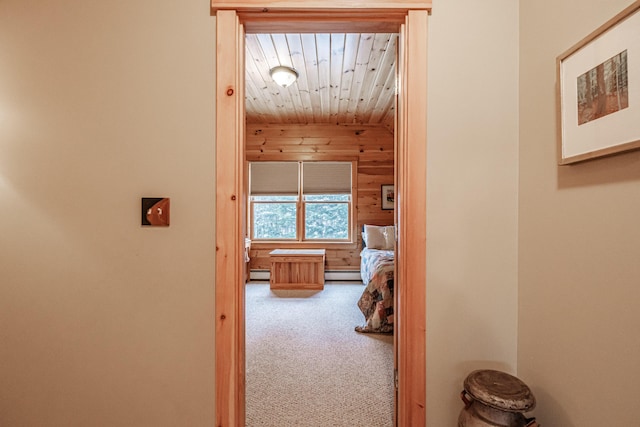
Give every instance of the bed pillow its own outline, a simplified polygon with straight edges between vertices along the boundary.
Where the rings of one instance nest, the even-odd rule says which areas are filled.
[[[367,248],[373,249],[392,250],[393,248],[393,226],[386,226],[364,225],[363,239]]]
[[[395,227],[393,226],[387,226],[385,228],[386,248],[384,249],[390,250],[394,250],[395,246]]]

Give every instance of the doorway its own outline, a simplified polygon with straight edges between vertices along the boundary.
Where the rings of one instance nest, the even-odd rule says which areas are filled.
[[[328,279],[360,279],[362,231],[365,224],[394,225],[394,210],[382,203],[381,186],[394,184],[394,137],[398,33],[247,33],[245,39],[245,160],[249,163],[248,234],[251,240],[250,259],[255,281],[245,287],[246,425],[266,425],[273,420],[285,425],[321,425],[319,418],[330,424],[392,426],[394,410],[394,361],[393,336],[356,333],[353,327],[367,325],[358,303],[367,287],[360,282],[328,282],[321,293],[308,293],[277,291],[264,293],[259,282],[272,265],[269,254],[274,249],[320,249],[326,252],[322,262]],[[277,83],[272,73],[279,71],[296,78],[291,82]],[[322,318],[331,310],[331,320]],[[279,321],[270,323],[272,313]],[[310,398],[315,393],[322,397]]]
[[[396,205],[398,232],[397,256],[399,263],[396,273],[397,289],[396,347],[397,351],[397,425],[425,425],[426,383],[425,335],[426,277],[426,79],[427,17],[431,3],[412,1],[400,3],[377,1],[368,2],[367,9],[347,8],[342,1],[332,8],[332,2],[287,2],[280,8],[260,8],[256,2],[218,3],[214,0],[212,9],[216,11],[217,64],[216,75],[216,267],[216,426],[244,426],[244,252],[246,184],[244,180],[244,31],[294,31],[301,28],[315,32],[348,31],[358,27],[361,31],[380,32],[400,31],[398,109],[396,128]]]

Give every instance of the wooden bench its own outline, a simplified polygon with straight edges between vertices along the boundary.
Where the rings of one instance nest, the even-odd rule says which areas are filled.
[[[325,249],[301,249],[297,250],[287,249],[277,249],[270,252],[270,289],[301,289],[322,290],[324,287],[324,273]]]

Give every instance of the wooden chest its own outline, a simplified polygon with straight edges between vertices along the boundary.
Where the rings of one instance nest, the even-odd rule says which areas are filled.
[[[303,289],[322,290],[324,287],[324,273],[325,253],[325,249],[300,249],[296,250],[290,249],[277,249],[270,252],[270,289]]]

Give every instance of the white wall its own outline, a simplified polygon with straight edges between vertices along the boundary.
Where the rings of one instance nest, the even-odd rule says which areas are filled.
[[[521,0],[520,124],[520,200],[518,373],[532,388],[538,400],[535,416],[546,427],[603,426],[639,426],[637,410],[637,388],[640,377],[640,312],[637,307],[640,296],[640,230],[638,223],[640,208],[640,151],[571,166],[557,167],[556,151],[555,92],[555,58],[629,5],[632,0],[544,0],[534,2]]]
[[[464,378],[474,369],[498,369],[516,374],[517,316],[517,217],[518,169],[518,3],[513,1],[435,0],[430,21],[428,90],[429,94],[427,181],[427,408],[428,426],[457,426],[457,417],[463,406],[459,396]]]
[[[212,425],[214,416],[214,217],[214,21],[206,1],[163,2],[144,0],[121,2],[2,0],[0,8],[0,292],[0,425],[139,426]],[[150,229],[140,227],[140,197],[171,197],[172,221],[170,228]]]

